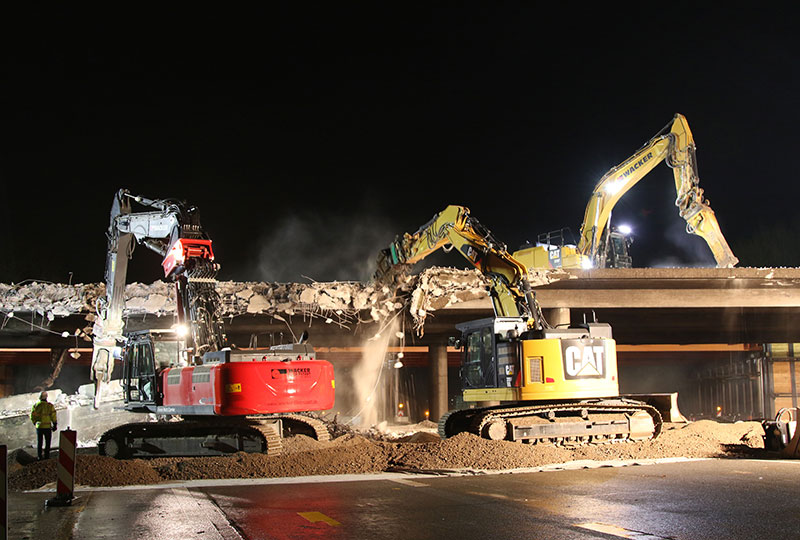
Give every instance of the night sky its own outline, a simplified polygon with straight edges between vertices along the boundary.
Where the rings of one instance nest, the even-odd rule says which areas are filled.
[[[7,78],[2,90],[5,143],[0,150],[3,231],[0,235],[0,282],[31,280],[102,282],[106,250],[105,235],[112,196],[120,187],[151,198],[178,198],[197,206],[222,268],[220,279],[286,281],[367,279],[378,250],[400,233],[414,230],[449,204],[463,204],[513,250],[544,232],[568,226],[577,234],[592,187],[608,169],[627,158],[679,112],[686,116],[696,141],[700,183],[741,266],[800,266],[797,165],[800,82],[796,11],[781,2],[744,10],[705,7],[706,3],[648,4],[622,11],[575,2],[556,9],[541,3],[488,3],[434,8],[404,3],[307,3],[261,12],[166,14],[107,20],[81,31],[28,37],[6,51]],[[672,171],[663,163],[618,203],[613,220],[634,227],[634,266],[714,266],[711,254],[702,239],[687,236],[676,208]],[[158,257],[140,245],[128,279],[149,282],[161,277]],[[435,263],[464,266],[454,254],[433,259]]]

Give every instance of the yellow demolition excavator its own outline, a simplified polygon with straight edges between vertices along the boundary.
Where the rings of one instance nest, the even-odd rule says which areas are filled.
[[[496,316],[457,325],[462,334],[458,344],[463,350],[461,377],[464,401],[478,406],[482,402],[500,402],[496,405],[449,411],[439,420],[439,433],[444,438],[466,431],[494,440],[503,439],[535,443],[580,444],[655,438],[661,430],[662,420],[658,411],[647,404],[619,397],[615,343],[609,324],[593,322],[576,327],[552,328],[545,320],[529,283],[525,265],[512,256],[500,242],[463,207],[453,205],[436,215],[416,232],[399,237],[380,254],[374,279],[377,284],[391,286],[417,262],[440,249],[455,249],[490,280],[490,293]]]
[[[566,244],[564,230],[541,235],[536,246],[524,248],[514,253],[514,257],[528,268],[580,268],[631,267],[625,235],[610,228],[611,213],[618,200],[663,160],[673,170],[677,197],[675,203],[681,216],[686,222],[687,233],[698,235],[706,241],[714,256],[718,268],[734,267],[738,262],[723,235],[714,213],[700,188],[694,140],[686,118],[677,113],[672,121],[629,158],[609,170],[596,185],[587,205],[577,244]]]

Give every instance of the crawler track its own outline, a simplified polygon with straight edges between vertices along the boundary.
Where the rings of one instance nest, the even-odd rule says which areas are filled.
[[[215,417],[192,418],[175,422],[146,422],[126,424],[112,429],[103,434],[99,442],[99,453],[120,459],[146,457],[208,456],[223,455],[236,452],[265,453],[270,456],[280,455],[282,451],[282,436],[304,434],[322,441],[330,440],[330,434],[323,422],[318,419],[298,414],[275,415],[227,418]]]
[[[507,440],[531,443],[550,443],[561,445],[599,444],[627,440],[637,441],[657,438],[662,428],[662,417],[656,409],[644,403],[626,399],[611,399],[551,404],[530,404],[450,411],[439,420],[439,433],[442,438],[451,437],[465,431],[493,440]]]
[[[283,424],[283,435],[286,436],[298,434],[304,434],[312,437],[320,441],[330,441],[330,432],[324,423],[319,419],[304,415],[296,414],[282,414],[273,418],[280,418]]]

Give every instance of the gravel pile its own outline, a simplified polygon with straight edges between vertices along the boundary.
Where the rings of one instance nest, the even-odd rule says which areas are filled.
[[[121,461],[103,456],[83,454],[77,457],[76,484],[88,486],[113,486],[151,484],[167,481],[204,479],[284,477],[317,475],[362,474],[396,470],[426,471],[476,469],[498,470],[533,467],[579,460],[595,460],[599,461],[675,457],[735,457],[759,452],[764,455],[761,424],[757,422],[726,424],[704,420],[688,424],[667,424],[657,440],[637,443],[620,443],[570,448],[487,440],[465,433],[442,441],[433,433],[421,432],[403,437],[400,442],[375,439],[352,433],[324,442],[300,435],[284,440],[284,454],[278,457],[241,453],[223,457],[141,459]],[[9,469],[9,489],[16,491],[34,489],[54,483],[56,476],[56,459],[24,464],[24,456],[16,455]]]

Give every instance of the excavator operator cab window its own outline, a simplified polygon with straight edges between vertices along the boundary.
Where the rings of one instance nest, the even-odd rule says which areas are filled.
[[[129,383],[127,386],[127,397],[129,402],[155,403],[156,391],[156,372],[152,347],[150,342],[146,341],[136,341],[128,345],[128,373]]]
[[[631,242],[629,238],[621,233],[617,232],[612,232],[609,236],[609,240],[608,251],[606,255],[607,259],[607,266],[613,268],[632,268],[632,261],[629,252],[629,246]]]
[[[464,363],[462,373],[464,388],[477,388],[496,387],[495,370],[496,361],[494,351],[494,335],[492,327],[483,327],[467,334],[464,338],[465,347],[464,356]]]

